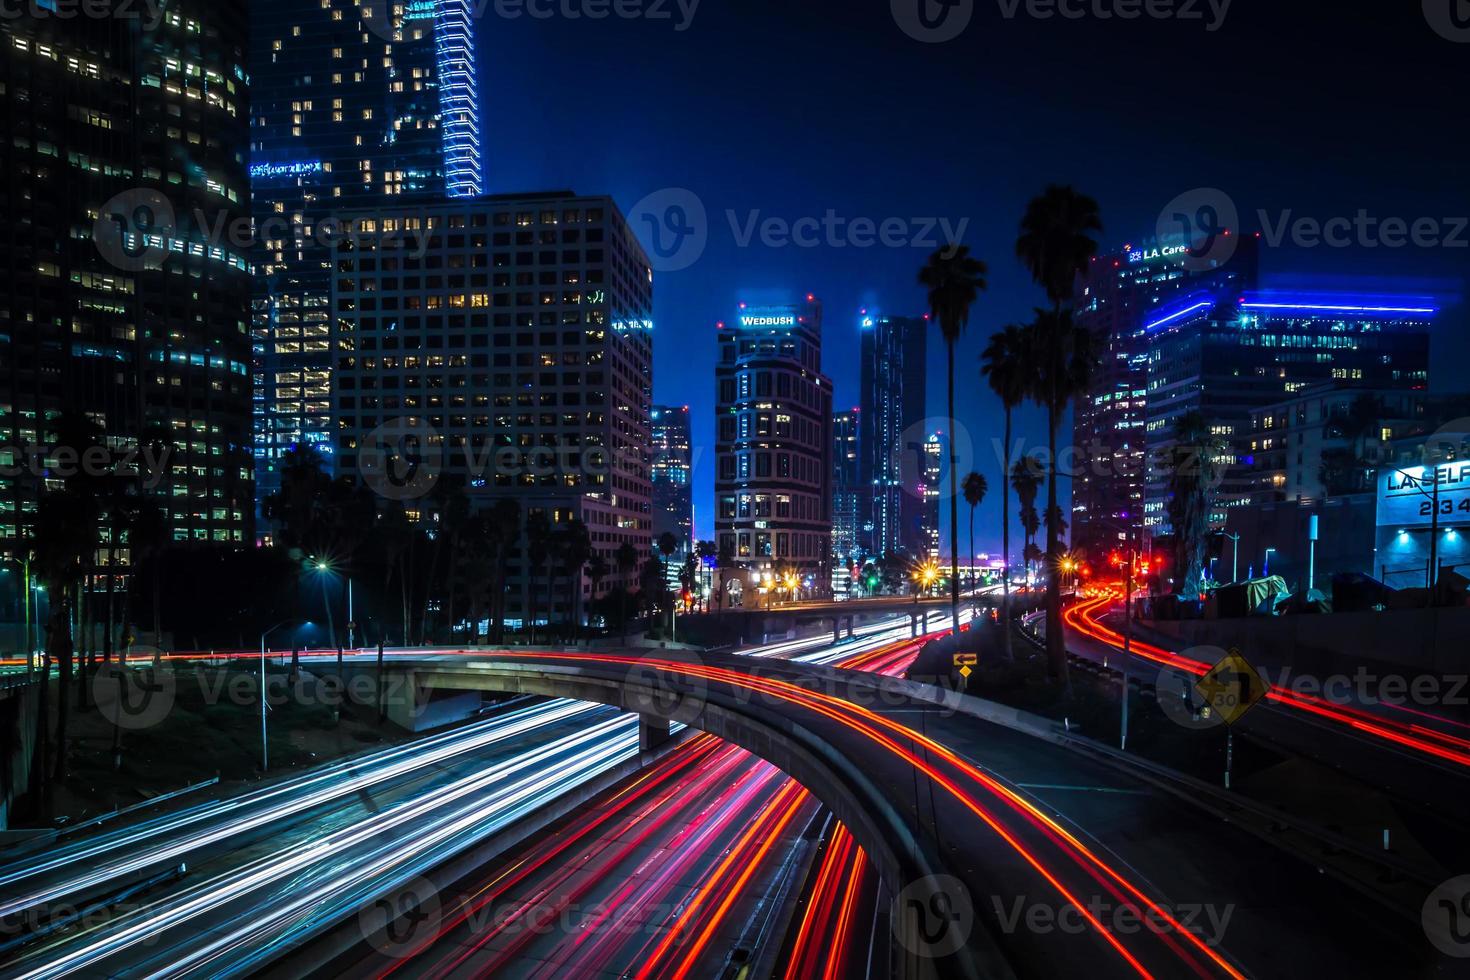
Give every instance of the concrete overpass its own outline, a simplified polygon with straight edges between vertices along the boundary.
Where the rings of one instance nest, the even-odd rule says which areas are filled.
[[[940,622],[950,611],[950,597],[924,598],[898,596],[838,601],[820,600],[772,604],[758,607],[729,609],[707,615],[723,618],[741,618],[743,634],[747,639],[790,632],[804,625],[830,622],[834,643],[853,636],[855,627],[872,620],[908,616],[911,637],[916,638],[930,632],[931,624]],[[961,596],[961,607],[998,608],[1004,601],[998,589],[989,591]],[[1035,597],[1027,595],[1012,595],[1012,607],[1018,611],[1029,610]]]
[[[1109,785],[1121,777],[1054,741],[1051,727],[1004,711],[989,720],[955,713],[959,698],[924,685],[843,670],[728,655],[557,653],[504,652],[481,656],[458,654],[392,663],[389,669],[411,673],[413,689],[506,692],[600,702],[640,714],[645,747],[668,738],[672,721],[720,736],[772,762],[802,783],[850,829],[882,876],[894,913],[894,971],[902,977],[1135,976],[1140,965],[1154,976],[1233,976],[1228,958],[1190,936],[1117,935],[1100,921],[1077,933],[1018,928],[1006,911],[1029,902],[1084,910],[1099,889],[1144,908],[1169,909],[1168,899],[1138,874],[1139,854],[1116,855],[989,768],[995,764],[1017,783],[1046,786]],[[1131,784],[1105,800],[1108,826],[1119,827],[1116,808],[1129,810],[1124,820],[1147,826],[1158,800]],[[989,752],[984,769],[970,760]]]

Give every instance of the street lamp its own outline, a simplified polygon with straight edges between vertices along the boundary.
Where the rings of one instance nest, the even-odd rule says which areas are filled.
[[[267,719],[266,721],[267,703],[266,643],[268,635],[297,621],[293,618],[284,620],[262,632],[260,639],[260,710],[261,745],[261,767],[263,773],[268,769]],[[309,625],[309,621],[302,626]]]
[[[1265,554],[1263,564],[1263,577],[1269,577],[1269,563],[1271,554],[1279,550],[1273,547],[1269,547],[1265,549]]]

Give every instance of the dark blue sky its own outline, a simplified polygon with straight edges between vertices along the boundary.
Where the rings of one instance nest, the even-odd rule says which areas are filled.
[[[747,295],[815,292],[826,304],[824,367],[834,379],[839,407],[857,403],[857,310],[867,304],[895,313],[922,312],[924,297],[914,280],[927,248],[741,247],[727,217],[821,218],[829,209],[846,218],[968,221],[963,241],[989,263],[991,288],[978,303],[959,353],[960,417],[979,441],[999,436],[1000,412],[978,377],[978,355],[990,331],[1024,317],[1041,298],[1013,257],[1016,225],[1026,200],[1049,182],[1072,183],[1101,201],[1108,249],[1150,234],[1165,203],[1194,187],[1219,187],[1235,202],[1246,230],[1282,216],[1448,218],[1470,214],[1461,91],[1470,65],[1470,44],[1451,43],[1431,30],[1419,3],[1361,4],[1362,12],[1276,0],[1234,0],[1218,31],[1199,21],[1006,17],[1001,0],[977,0],[968,30],[947,44],[920,44],[898,29],[887,0],[702,0],[687,31],[666,20],[504,18],[490,1],[479,22],[488,192],[562,188],[613,195],[625,209],[663,187],[689,188],[708,212],[708,246],[693,266],[656,276],[655,401],[690,405],[695,422],[697,531],[711,537],[714,324]],[[1470,248],[1266,248],[1262,271],[1428,276],[1460,289]],[[1470,387],[1445,368],[1467,354],[1464,310],[1448,309],[1436,339],[1435,389]],[[943,412],[942,344],[931,344],[931,411]],[[1020,433],[1032,442],[1045,439],[1039,414],[1026,411]],[[998,491],[979,515],[982,526],[999,521]],[[978,467],[998,486],[998,463],[983,455]]]

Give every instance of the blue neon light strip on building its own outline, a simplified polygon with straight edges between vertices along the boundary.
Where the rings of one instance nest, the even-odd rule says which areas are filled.
[[[1439,312],[1433,307],[1408,307],[1310,303],[1271,303],[1242,301],[1240,305],[1242,309],[1293,310],[1311,312],[1339,312],[1433,314]]]
[[[1216,301],[1212,300],[1202,301],[1167,315],[1145,326],[1143,331],[1148,332],[1182,318],[1193,312],[1212,307]]]
[[[437,15],[435,32],[446,191],[450,197],[475,197],[483,192],[477,74],[471,0],[437,0]]]

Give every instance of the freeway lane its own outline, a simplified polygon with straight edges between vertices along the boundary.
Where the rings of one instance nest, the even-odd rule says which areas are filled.
[[[566,972],[576,976],[715,976],[781,872],[786,856],[819,807],[811,795],[769,763],[701,734],[647,771],[604,794],[539,837],[533,847],[440,900],[432,922],[409,942],[374,942],[363,957],[335,963],[320,975],[401,975],[409,977],[547,977]],[[859,653],[839,649],[806,658],[840,662],[857,669],[897,674],[912,662],[920,643],[903,640]],[[856,921],[848,915],[824,936],[830,955],[855,945]]]
[[[695,723],[720,725],[718,709],[769,710],[768,723],[794,742],[827,744],[861,765],[861,775],[844,768],[841,777],[855,793],[867,785],[892,805],[858,836],[880,856],[908,838],[939,851],[934,863],[960,878],[971,908],[1023,976],[1242,976],[1233,953],[1237,945],[1298,970],[1306,959],[1348,966],[1387,962],[1416,969],[1429,961],[1423,936],[1325,887],[1316,869],[1263,847],[1255,839],[1099,765],[1078,758],[1049,742],[914,702],[906,687],[847,672],[709,656],[697,664],[670,660],[527,654],[442,667],[467,683],[484,683],[489,672],[573,671],[587,679],[627,680],[619,671],[658,671],[670,690],[715,710]],[[1211,904],[1245,911],[1253,932],[1227,935],[1221,952],[1196,917]],[[1065,916],[1064,924],[1040,930],[1026,916],[1032,912]],[[829,783],[818,796],[841,811],[844,803]],[[1138,909],[1159,927],[1137,930]],[[971,952],[985,957],[984,937],[975,936]],[[1320,945],[1295,938],[1322,932]]]
[[[1452,801],[1470,790],[1470,742],[1459,734],[1463,726],[1457,720],[1386,703],[1369,706],[1331,701],[1316,694],[1273,686],[1266,699],[1236,722],[1235,729],[1297,754],[1305,755],[1410,800],[1459,818],[1464,814]],[[1100,620],[1117,598],[1108,592],[1079,602],[1065,610],[1069,651],[1099,662],[1120,657],[1123,636]],[[1136,639],[1131,644],[1131,665],[1151,682],[1166,668],[1173,674],[1164,685],[1181,692],[1212,665]]]
[[[213,976],[250,970],[266,956],[329,923],[376,890],[391,888],[396,879],[438,862],[588,778],[637,755],[636,721],[609,708],[558,699],[374,756],[374,765],[339,764],[221,803],[110,832],[54,852],[36,855],[5,869],[8,906],[13,912],[58,901],[86,889],[118,884],[139,871],[188,859],[190,875],[151,894],[145,908],[40,945],[14,966],[28,976],[103,975],[148,967],[170,975],[201,971]],[[786,656],[821,645],[821,640],[778,643],[750,651],[753,656]],[[808,657],[851,655],[891,641],[881,629],[873,637]],[[522,774],[522,790],[509,796],[485,772]],[[405,791],[373,801],[371,794],[388,779],[405,779]],[[494,743],[497,755],[476,755],[465,749]]]

